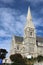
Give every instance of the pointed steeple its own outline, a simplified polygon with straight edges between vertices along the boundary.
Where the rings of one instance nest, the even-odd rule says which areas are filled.
[[[25,28],[30,27],[30,28],[34,28],[34,23],[33,25],[32,18],[30,8],[29,6],[27,16],[27,18],[26,22],[27,20],[25,27]]]
[[[14,41],[14,34],[12,37],[12,41]]]
[[[31,11],[30,12],[30,7],[28,8],[27,19],[28,21],[32,20]]]

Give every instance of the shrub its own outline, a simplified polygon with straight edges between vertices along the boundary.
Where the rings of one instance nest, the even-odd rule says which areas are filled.
[[[25,65],[25,61],[21,54],[16,54],[18,53],[11,55],[10,57],[11,61],[15,62],[13,63],[11,64],[18,65]]]

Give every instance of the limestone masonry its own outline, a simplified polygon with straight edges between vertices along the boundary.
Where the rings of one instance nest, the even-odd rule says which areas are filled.
[[[10,54],[11,55],[16,53],[20,53],[22,56],[27,57],[29,55],[35,57],[37,57],[39,55],[43,55],[43,38],[36,36],[36,33],[34,25],[32,21],[32,16],[31,15],[30,8],[29,6],[28,10],[26,22],[26,24],[24,28],[24,37],[14,36],[13,37],[11,45]]]

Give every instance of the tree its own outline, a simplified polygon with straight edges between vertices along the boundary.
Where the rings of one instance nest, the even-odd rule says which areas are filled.
[[[15,62],[14,63],[14,65],[25,65],[25,61],[21,54],[16,54],[18,53],[11,55],[10,57],[11,61]]]
[[[0,59],[4,59],[5,58],[7,53],[9,53],[5,50],[7,49],[0,49]]]
[[[38,62],[43,61],[43,56],[39,55],[37,58]]]

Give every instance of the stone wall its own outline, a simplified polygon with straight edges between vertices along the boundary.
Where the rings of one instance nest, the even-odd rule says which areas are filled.
[[[43,65],[43,62],[35,62],[34,65]]]

